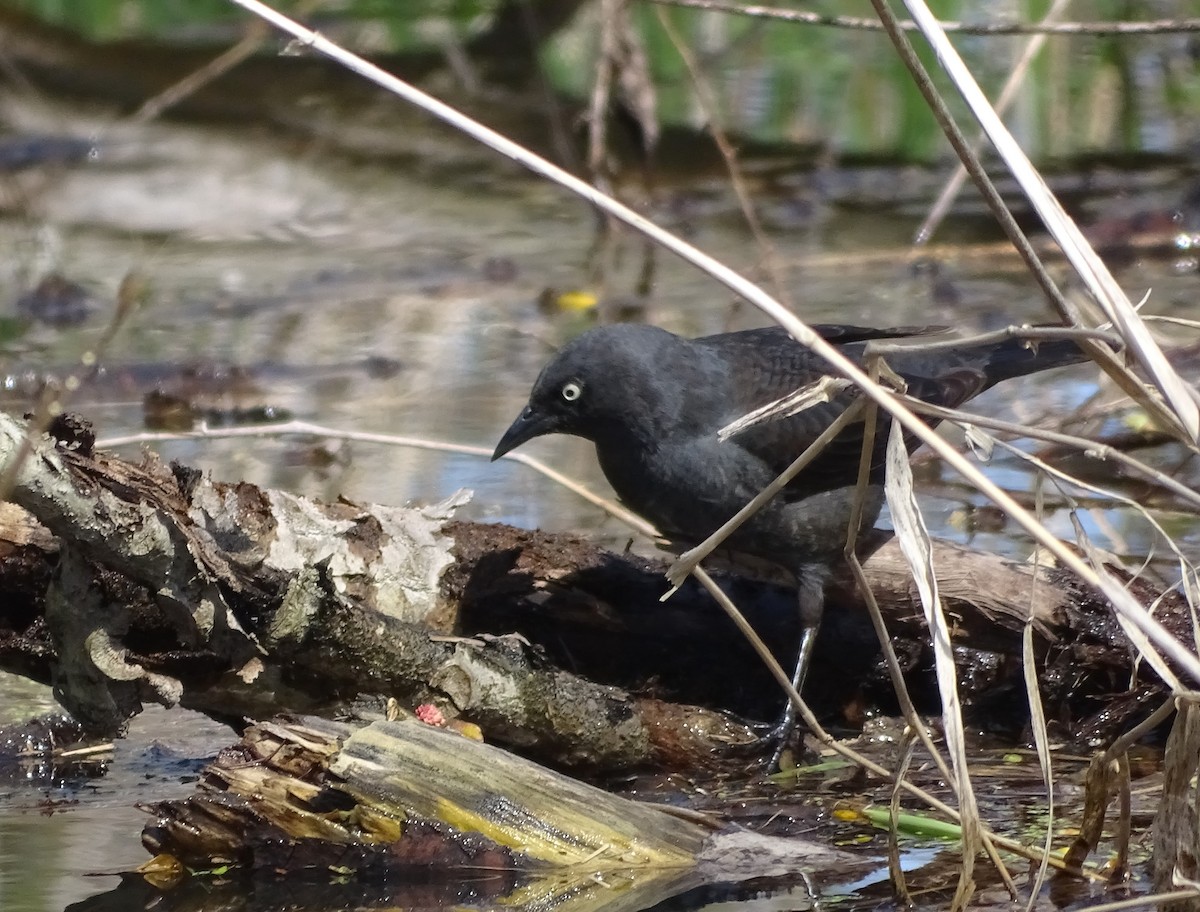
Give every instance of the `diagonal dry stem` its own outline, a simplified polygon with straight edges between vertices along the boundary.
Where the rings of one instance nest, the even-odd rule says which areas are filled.
[[[960,162],[914,236],[914,245],[924,246],[930,239],[951,208],[968,175],[966,167]],[[1022,50],[1021,56],[1002,88],[995,104],[996,112],[1004,115],[1014,102],[1034,59],[1045,44],[1047,33],[1043,31],[1033,35]],[[1056,22],[1069,6],[1070,0],[1054,0],[1053,4],[1042,19],[1040,24],[1045,25]],[[972,140],[972,148],[978,149],[986,136],[981,130]]]

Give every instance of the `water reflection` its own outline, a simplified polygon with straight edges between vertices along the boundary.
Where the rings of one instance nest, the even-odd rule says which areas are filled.
[[[182,710],[150,707],[131,722],[126,737],[115,742],[110,753],[102,754],[103,774],[97,777],[90,766],[59,766],[55,773],[33,775],[42,766],[28,767],[28,774],[0,779],[0,899],[5,912],[57,912],[76,900],[111,889],[117,872],[133,869],[148,859],[139,836],[148,819],[137,803],[182,797],[190,793],[200,768],[235,737],[231,730],[198,714]]]

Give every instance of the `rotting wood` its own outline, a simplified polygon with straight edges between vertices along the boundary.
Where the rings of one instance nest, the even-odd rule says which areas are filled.
[[[606,910],[621,897],[621,909],[637,895],[640,907],[697,885],[809,871],[825,882],[851,877],[875,861],[800,839],[761,836],[699,815],[684,817],[672,809],[615,796],[485,744],[413,720],[353,726],[316,719],[281,719],[251,727],[237,746],[227,749],[204,771],[194,796],[147,807],[156,819],[143,831],[143,844],[156,857],[146,874],[236,866],[244,874],[317,875],[332,873],[362,879],[456,878],[486,870],[503,882],[504,905],[590,908],[602,896]]]
[[[31,532],[27,518],[9,516],[21,557],[0,566],[0,585],[32,594],[53,568],[44,599],[0,609],[0,662],[55,683],[66,706],[96,729],[113,729],[148,699],[229,715],[322,707],[360,694],[392,696],[409,705],[428,701],[480,724],[487,737],[563,765],[600,769],[700,764],[719,746],[751,738],[751,729],[698,703],[772,716],[780,698],[757,662],[699,587],[687,586],[663,605],[663,563],[604,551],[579,538],[453,521],[453,502],[418,509],[318,502],[244,483],[224,484],[147,455],[139,466],[89,449],[78,440],[42,440],[19,468],[10,499],[32,512],[53,538]],[[1108,694],[1130,675],[1132,654],[1109,611],[1057,570],[1035,572],[1026,566],[939,542],[937,560],[960,645],[991,650],[1000,659],[993,679],[972,667],[965,693],[983,695],[1005,676],[1005,656],[1016,656],[1026,610],[1032,605],[1040,634],[1046,699],[1069,732],[1092,694]],[[854,691],[875,661],[855,593],[843,586],[831,594],[826,640],[818,649],[830,670],[813,681]],[[925,636],[908,579],[891,543],[871,552],[865,566],[903,653],[919,673]],[[728,575],[724,584],[785,658],[794,647],[794,595],[776,585]],[[1114,729],[1125,725],[1156,692],[1157,681],[1144,679],[1115,714],[1112,701],[1092,703]],[[20,447],[24,425],[0,415],[0,464]],[[1157,616],[1183,631],[1188,613],[1166,597]]]

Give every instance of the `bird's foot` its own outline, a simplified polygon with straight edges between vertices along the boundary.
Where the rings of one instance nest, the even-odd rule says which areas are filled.
[[[785,716],[772,725],[763,724],[753,727],[757,736],[752,740],[732,745],[728,749],[728,753],[734,756],[756,758],[764,772],[768,774],[779,771],[782,757],[791,744],[796,728],[796,719],[785,712]]]
[[[782,719],[766,734],[765,739],[773,744],[773,748],[764,766],[764,771],[769,774],[781,772],[781,761],[793,742],[796,731],[796,721],[793,714],[789,713],[787,718]]]

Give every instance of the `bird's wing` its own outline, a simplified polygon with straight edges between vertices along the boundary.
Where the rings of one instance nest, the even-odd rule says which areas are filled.
[[[780,398],[831,373],[824,361],[796,342],[780,327],[707,337],[698,341],[735,366],[731,374],[731,412],[724,418],[729,421]],[[778,474],[818,438],[855,398],[850,391],[828,402],[814,405],[790,417],[767,421],[731,438],[729,443],[740,447]],[[801,497],[847,483],[847,465],[858,464],[867,430],[862,418],[846,427],[785,490],[784,496]],[[909,378],[910,392],[922,400],[953,407],[976,395],[985,385],[985,378],[980,371],[960,369],[935,378]],[[825,338],[837,345],[851,359],[859,362],[865,341],[929,334],[940,330],[928,327],[877,329],[838,325],[813,327]],[[880,466],[888,430],[887,418],[881,414],[876,427],[873,463]]]
[[[844,324],[814,324],[811,328],[821,337],[827,341],[839,344],[875,340],[919,337],[949,333],[949,327],[940,325],[917,325],[882,328],[866,327]],[[780,327],[770,327],[767,332],[786,332]],[[760,332],[758,329],[751,332]]]

